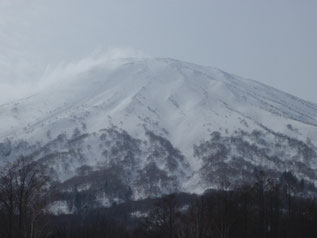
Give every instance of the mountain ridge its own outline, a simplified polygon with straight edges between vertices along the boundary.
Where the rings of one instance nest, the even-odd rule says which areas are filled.
[[[207,67],[171,59],[155,58],[129,58],[108,61],[104,64],[99,64],[80,74],[71,75],[60,82],[28,98],[0,106],[0,155],[6,160],[14,160],[18,155],[31,154],[50,168],[51,175],[66,192],[76,183],[73,178],[77,178],[78,185],[88,189],[92,189],[103,205],[110,199],[136,199],[178,191],[196,192],[200,193],[210,188],[217,186],[226,180],[233,184],[251,179],[253,169],[262,169],[272,176],[277,177],[285,171],[292,171],[296,176],[317,184],[317,105],[252,80],[242,78],[211,67]],[[93,178],[102,176],[109,179],[114,176],[114,181],[122,190],[106,189],[100,183],[95,183]],[[117,171],[117,175],[112,174],[111,170]]]

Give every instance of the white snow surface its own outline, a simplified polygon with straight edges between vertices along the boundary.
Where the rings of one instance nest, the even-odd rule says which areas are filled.
[[[201,161],[193,156],[193,146],[209,137],[211,132],[218,131],[229,135],[240,129],[249,132],[258,129],[262,129],[262,125],[275,131],[303,141],[309,140],[316,145],[317,139],[317,105],[303,100],[252,80],[242,78],[211,67],[201,66],[172,59],[154,58],[128,58],[112,60],[95,66],[80,75],[73,75],[36,94],[26,98],[0,106],[0,141],[21,139],[33,143],[37,142],[44,143],[64,132],[71,135],[76,127],[89,133],[93,133],[113,125],[125,130],[131,135],[142,140],[145,136],[145,128],[165,137],[177,148],[181,151],[190,165],[191,171],[195,172],[201,168]],[[188,187],[198,192],[194,179],[198,178],[194,176]],[[91,158],[90,165],[98,162],[95,158]],[[289,130],[286,125],[291,125],[296,130]]]

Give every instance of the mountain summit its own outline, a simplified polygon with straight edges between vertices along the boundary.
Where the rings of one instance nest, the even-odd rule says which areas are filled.
[[[90,191],[96,195],[96,200],[103,205],[115,200],[135,199],[159,195],[176,191],[201,192],[224,183],[235,184],[250,179],[254,171],[260,169],[275,177],[286,171],[291,171],[296,177],[317,183],[317,105],[303,100],[252,80],[242,78],[211,67],[201,66],[172,59],[150,58],[129,58],[113,60],[96,66],[78,75],[71,75],[64,80],[30,97],[0,106],[0,157],[2,161],[12,160],[21,155],[30,154],[49,167],[51,176],[59,183],[62,190],[66,191],[75,187],[82,191]]]

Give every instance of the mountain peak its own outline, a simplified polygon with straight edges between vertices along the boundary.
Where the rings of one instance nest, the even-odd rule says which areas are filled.
[[[136,159],[135,165],[129,165],[136,174],[154,170],[158,177],[154,179],[165,178],[171,188],[186,189],[197,188],[202,191],[213,184],[202,177],[213,178],[214,184],[224,178],[217,177],[227,164],[235,177],[242,171],[251,169],[259,166],[275,173],[290,169],[311,181],[317,180],[314,176],[317,167],[314,145],[317,141],[317,106],[313,104],[254,81],[242,78],[211,67],[201,66],[172,59],[158,58],[126,58],[113,60],[98,65],[78,74],[71,74],[63,80],[31,97],[8,104],[0,106],[0,120],[3,151],[8,151],[9,145],[21,152],[24,147],[16,141],[26,141],[34,147],[26,147],[42,160],[52,152],[56,158],[52,163],[52,169],[57,174],[72,175],[76,175],[78,168],[86,163],[96,172],[100,166],[104,169],[108,169],[114,158],[123,163],[131,163],[126,158]],[[71,160],[71,171],[59,170],[58,161],[65,156],[65,161]],[[283,152],[280,148],[291,151],[291,153]],[[290,147],[296,144],[299,150]],[[212,175],[209,171],[214,171],[217,175]],[[135,150],[129,152],[125,147]],[[14,152],[7,156],[13,158]],[[134,176],[131,180],[137,183]],[[309,157],[303,155],[303,150]]]

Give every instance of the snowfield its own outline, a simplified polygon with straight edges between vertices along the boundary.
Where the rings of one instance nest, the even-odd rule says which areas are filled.
[[[91,190],[96,194],[96,203],[107,204],[126,199],[137,199],[175,191],[202,192],[223,182],[238,183],[249,178],[255,168],[262,169],[275,176],[285,171],[291,171],[297,176],[317,184],[317,105],[303,100],[252,80],[242,78],[211,67],[201,66],[172,59],[152,58],[129,58],[110,60],[106,63],[97,65],[79,75],[72,75],[30,97],[0,106],[0,161],[12,160],[22,154],[31,154],[50,167],[51,176],[60,183],[65,192],[76,188],[79,192]],[[117,184],[112,188],[109,183]]]

